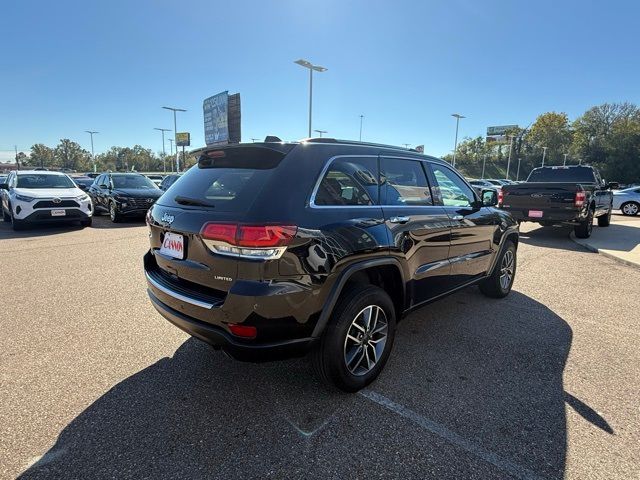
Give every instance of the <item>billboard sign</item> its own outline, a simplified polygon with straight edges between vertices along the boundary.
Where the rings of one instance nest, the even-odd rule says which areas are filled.
[[[203,102],[204,123],[205,137],[205,143],[208,145],[223,143],[228,143],[229,139],[228,118],[228,104],[229,98],[228,91],[225,91],[207,98]]]
[[[190,146],[190,133],[188,132],[177,132],[176,134],[175,143],[176,141],[176,146]]]
[[[519,129],[518,125],[503,125],[499,126],[493,126],[487,127],[487,133],[486,140],[487,142],[502,143],[508,143],[506,135],[509,130]]]

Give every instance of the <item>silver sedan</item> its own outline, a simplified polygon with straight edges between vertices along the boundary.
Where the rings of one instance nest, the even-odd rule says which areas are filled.
[[[636,216],[640,211],[640,187],[634,187],[613,192],[613,208],[621,210],[623,215]]]

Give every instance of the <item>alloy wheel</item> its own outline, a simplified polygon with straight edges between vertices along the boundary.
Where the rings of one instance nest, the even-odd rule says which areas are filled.
[[[634,203],[628,203],[623,206],[623,212],[628,215],[636,215],[638,212],[638,207],[639,206]]]
[[[501,263],[501,267],[500,284],[502,289],[506,291],[510,286],[513,278],[514,272],[515,256],[511,250],[507,250],[504,255]]]
[[[388,335],[388,324],[386,315],[383,309],[376,305],[369,305],[363,309],[356,315],[348,329],[344,344],[344,361],[350,373],[356,376],[363,376],[373,369],[380,359],[384,351]]]
[[[112,221],[114,221],[116,217],[115,205],[112,202],[110,205],[110,217]]]

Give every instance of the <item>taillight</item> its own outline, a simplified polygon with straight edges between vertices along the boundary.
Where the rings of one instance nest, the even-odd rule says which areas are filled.
[[[233,256],[258,259],[277,259],[282,255],[297,232],[297,227],[289,225],[247,225],[208,223],[203,226],[201,233],[201,237],[209,248],[216,253]]]
[[[579,191],[575,193],[574,205],[577,207],[582,207],[584,204],[586,199],[586,195],[584,191]]]
[[[503,202],[504,195],[502,189],[499,189],[498,192],[498,206],[502,206]]]

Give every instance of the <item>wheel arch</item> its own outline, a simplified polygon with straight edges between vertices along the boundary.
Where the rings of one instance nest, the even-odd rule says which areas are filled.
[[[344,290],[352,284],[369,284],[381,287],[388,293],[394,304],[396,311],[396,317],[398,321],[404,309],[406,296],[406,283],[399,260],[389,257],[361,261],[351,265],[343,270],[330,291],[312,334],[312,337],[320,337],[324,330],[339,298]]]

